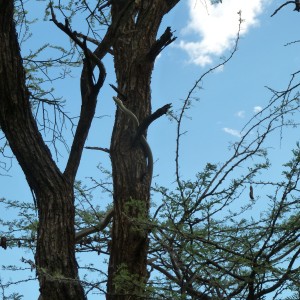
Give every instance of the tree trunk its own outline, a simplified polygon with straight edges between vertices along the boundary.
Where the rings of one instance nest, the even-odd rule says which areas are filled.
[[[163,16],[177,4],[178,0],[112,1],[112,23],[105,37],[93,54],[76,37],[69,27],[58,22],[52,11],[52,21],[75,41],[83,50],[86,56],[81,77],[82,106],[79,120],[66,169],[64,173],[60,172],[52,158],[49,150],[42,139],[31,111],[29,100],[30,95],[25,85],[25,76],[13,18],[13,0],[0,0],[0,124],[13,152],[24,172],[30,187],[36,196],[39,218],[36,258],[36,267],[40,285],[41,299],[85,299],[84,291],[79,281],[75,257],[74,232],[74,206],[73,185],[80,160],[84,143],[94,114],[98,93],[104,81],[106,72],[100,61],[113,43],[116,75],[119,89],[126,97],[125,106],[135,114],[141,123],[151,112],[151,98],[150,83],[155,58],[165,46],[172,42],[170,29],[166,31],[160,39],[156,40],[156,35]],[[145,296],[145,285],[147,278],[148,229],[146,222],[149,214],[151,176],[149,176],[146,153],[139,141],[133,143],[136,133],[136,126],[125,112],[117,110],[111,145],[111,153],[114,187],[114,219],[111,252],[109,264],[107,294],[107,299],[138,299]],[[100,71],[97,83],[93,83],[93,70],[96,64]]]
[[[146,225],[148,218],[150,203],[150,191],[151,179],[147,173],[147,162],[146,155],[141,143],[135,141],[136,127],[131,118],[118,108],[111,143],[111,154],[114,194],[114,218],[111,251],[108,274],[107,299],[139,299],[145,297],[145,285],[147,278],[148,229]],[[118,31],[118,38],[113,45],[115,69],[119,91],[127,97],[123,102],[126,107],[134,113],[141,123],[151,112],[151,91],[150,84],[155,59],[161,50],[156,43],[156,35],[163,16],[170,9],[179,1],[168,1],[173,3],[166,5],[167,1],[155,0],[147,1],[135,1],[126,23]],[[119,5],[113,4],[112,11],[112,22],[116,18],[122,9]]]
[[[54,191],[48,191],[46,186],[41,195],[37,197],[39,204],[39,226],[36,253],[36,262],[40,285],[41,300],[49,299],[85,299],[84,292],[79,280],[78,276],[74,245],[75,241],[74,232],[74,215],[75,217],[74,205],[73,186],[65,182]]]
[[[47,300],[59,299],[63,300],[70,299],[86,299],[83,289],[78,279],[78,274],[75,256],[74,231],[74,208],[73,181],[61,173],[54,162],[49,151],[40,134],[30,108],[29,93],[25,85],[25,76],[13,18],[13,0],[0,0],[0,122],[1,128],[5,134],[12,150],[25,174],[30,187],[36,196],[39,215],[39,223],[37,236],[36,267],[40,285],[40,299]]]

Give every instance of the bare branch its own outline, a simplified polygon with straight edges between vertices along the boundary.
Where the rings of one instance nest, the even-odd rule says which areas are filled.
[[[161,51],[162,51],[169,45],[174,41],[175,41],[177,37],[173,37],[173,33],[171,31],[171,27],[167,27],[165,31],[161,36],[152,46],[147,56],[150,61],[154,61]]]
[[[96,147],[90,146],[86,146],[85,149],[96,150],[102,151],[108,153],[110,153],[110,150],[108,148]]]
[[[142,121],[137,129],[137,132],[134,141],[134,143],[140,139],[140,138],[144,133],[150,125],[153,122],[160,117],[165,114],[167,114],[168,110],[171,108],[171,104],[167,104],[162,107],[158,109],[153,113]]]
[[[240,37],[241,27],[242,21],[243,21],[241,17],[241,12],[239,12],[239,21],[237,35],[235,42],[235,44],[229,56],[222,62],[211,68],[200,76],[200,78],[196,80],[195,84],[193,85],[183,103],[180,113],[178,117],[173,116],[177,123],[177,127],[176,148],[175,160],[176,164],[176,179],[179,189],[182,190],[180,175],[179,168],[179,161],[180,143],[181,137],[183,134],[181,131],[182,124],[183,118],[185,114],[186,111],[190,105],[191,97],[194,92],[199,86],[200,83],[203,79],[205,77],[212,72],[222,66],[223,66],[230,61],[233,56],[238,49],[238,45]]]
[[[111,209],[104,215],[102,221],[98,224],[95,226],[88,228],[86,228],[80,231],[75,234],[75,239],[76,243],[79,243],[81,239],[91,234],[102,231],[104,229],[105,229],[111,220],[113,216],[113,209]]]
[[[272,15],[270,16],[272,17],[276,14],[285,6],[289,4],[294,4],[296,5],[294,10],[299,12],[300,10],[300,1],[298,0],[294,0],[296,1],[288,1],[284,3],[276,9]]]

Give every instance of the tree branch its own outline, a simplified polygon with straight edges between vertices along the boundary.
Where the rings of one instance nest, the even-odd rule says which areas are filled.
[[[92,146],[86,146],[85,149],[93,150],[97,150],[102,151],[108,153],[110,153],[110,150],[107,148],[98,147]]]
[[[72,31],[67,20],[66,19],[65,25],[57,21],[52,5],[50,3],[50,8],[52,16],[52,21],[76,43],[83,51],[85,56],[82,73],[81,74],[81,91],[82,103],[79,121],[72,145],[71,150],[64,174],[68,179],[69,181],[74,182],[75,177],[78,169],[83,149],[94,115],[97,102],[97,97],[106,77],[106,69],[101,61],[106,54],[110,52],[110,48],[116,38],[116,34],[121,23],[126,20],[127,15],[130,11],[129,9],[134,1],[130,1],[121,11],[118,16],[109,27],[103,39],[93,53],[86,45],[87,37],[82,42],[78,37],[77,32]],[[98,79],[96,83],[93,82],[94,75],[93,71],[96,65],[99,69]]]
[[[118,99],[119,97],[122,101],[126,101],[127,100],[127,96],[122,93],[117,87],[112,84],[108,84],[113,88],[114,92],[115,90],[118,94]]]
[[[174,7],[178,4],[180,0],[164,0],[166,4],[167,8],[166,9],[165,14],[167,13]]]
[[[158,109],[153,113],[149,116],[143,120],[137,129],[137,131],[136,135],[134,139],[134,143],[136,143],[144,133],[151,123],[163,115],[166,114],[171,107],[172,104],[167,104],[162,107]]]
[[[83,63],[83,67],[81,75],[81,91],[82,103],[79,121],[76,130],[70,153],[64,174],[70,182],[74,182],[79,165],[83,149],[96,109],[97,99],[98,94],[104,82],[106,75],[106,70],[101,60],[103,57],[96,54],[96,51],[93,52],[89,50],[86,44],[86,38],[83,42],[77,37],[77,33],[72,31],[69,26],[69,24],[66,19],[65,25],[57,21],[52,5],[50,3],[50,8],[54,24],[64,32],[83,50],[85,57]],[[96,65],[99,69],[98,81],[94,84],[94,69]],[[96,50],[102,45],[100,44]],[[103,56],[106,54],[104,51]]]
[[[113,209],[110,209],[103,217],[102,221],[97,225],[89,228],[86,228],[80,231],[75,234],[75,243],[79,243],[81,239],[89,235],[103,230],[108,225],[112,218],[114,213]]]
[[[31,188],[36,192],[41,186],[46,187],[50,190],[56,190],[61,187],[62,180],[62,175],[52,158],[51,152],[43,140],[33,116],[29,100],[30,95],[25,84],[26,79],[15,28],[13,20],[13,1],[6,1],[2,0],[0,3],[0,50],[1,54],[0,65],[1,74],[0,89],[0,124],[14,154],[17,158]]]
[[[294,10],[295,10],[299,12],[300,10],[300,4],[299,0],[295,1],[288,1],[283,4],[277,8],[271,16],[272,17],[280,10],[285,6],[289,4],[295,4],[296,6]]]
[[[178,38],[177,37],[173,37],[173,33],[171,31],[171,27],[167,27],[165,31],[161,36],[152,46],[147,56],[147,57],[150,61],[154,61],[161,51],[174,41]]]
[[[179,285],[182,283],[174,276],[164,268],[156,264],[149,260],[148,261],[148,265],[152,267],[159,272],[165,275],[166,277],[167,278],[172,281]],[[207,295],[206,294],[196,290],[191,287],[190,288],[188,285],[187,290],[190,296],[191,295],[198,297],[198,299],[207,300],[212,300],[212,298]]]

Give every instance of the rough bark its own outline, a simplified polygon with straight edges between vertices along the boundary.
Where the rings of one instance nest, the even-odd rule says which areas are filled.
[[[101,60],[112,44],[118,88],[127,98],[125,105],[138,117],[141,123],[151,113],[151,96],[150,83],[155,58],[165,46],[172,42],[172,35],[169,28],[161,38],[156,40],[156,35],[163,16],[177,4],[177,0],[112,1],[112,23],[101,43],[93,53],[79,40],[69,27],[58,22],[52,8],[52,20],[62,30],[82,49],[86,57],[84,61],[81,82],[82,106],[78,125],[66,168],[63,173],[59,170],[42,138],[32,114],[29,101],[29,93],[25,84],[25,76],[13,18],[13,0],[0,0],[0,125],[16,157],[26,176],[29,185],[36,197],[39,217],[39,225],[37,238],[36,265],[40,288],[40,299],[85,299],[84,292],[79,280],[75,257],[74,208],[73,185],[84,145],[95,110],[97,97],[105,77],[105,70]],[[147,220],[149,210],[151,177],[147,175],[147,159],[142,145],[134,140],[137,130],[131,120],[123,112],[117,111],[111,144],[111,153],[114,187],[114,219],[110,260],[109,265],[107,299],[138,299],[145,295],[144,284],[147,279],[146,263],[148,246],[148,229],[142,223]],[[99,77],[97,82],[93,83],[93,71],[96,65],[99,69]],[[126,272],[129,276],[122,277]]]
[[[114,218],[111,251],[108,274],[107,299],[139,299],[145,296],[144,284],[147,280],[147,270],[148,230],[146,224],[148,217],[150,202],[150,191],[151,179],[147,174],[147,160],[141,143],[134,143],[137,128],[126,114],[118,109],[116,116],[110,149],[113,173],[114,201]],[[160,40],[155,40],[162,18],[178,1],[148,0],[150,1],[135,1],[131,8],[130,18],[119,28],[118,38],[113,45],[114,60],[118,89],[126,98],[125,104],[137,117],[141,123],[151,112],[151,93],[150,84],[155,59],[167,42],[160,44]],[[122,8],[120,1],[118,5],[113,2],[112,9],[112,21],[114,22]]]
[[[39,223],[37,237],[36,262],[36,268],[40,286],[40,299],[46,300],[61,299],[85,299],[84,291],[78,279],[78,274],[75,256],[74,209],[73,179],[62,174],[53,160],[50,152],[43,140],[32,114],[29,101],[29,93],[25,85],[25,76],[13,18],[13,0],[0,0],[0,122],[1,128],[5,134],[12,150],[25,174],[30,187],[36,196],[38,209]]]

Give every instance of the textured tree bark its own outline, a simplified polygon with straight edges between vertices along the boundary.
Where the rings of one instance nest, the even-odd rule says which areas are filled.
[[[111,157],[113,174],[114,200],[114,218],[111,251],[108,274],[107,299],[140,299],[145,297],[145,285],[147,278],[148,229],[146,223],[148,218],[150,202],[150,191],[151,179],[147,174],[147,159],[140,143],[132,144],[136,133],[135,125],[126,114],[118,109],[116,116],[111,143]],[[130,16],[117,33],[118,37],[113,45],[115,69],[119,91],[126,96],[125,106],[133,112],[141,123],[151,112],[151,91],[150,84],[155,59],[159,52],[155,52],[157,32],[164,14],[168,12],[178,1],[145,0],[147,1],[135,1],[131,8]],[[114,3],[112,9],[112,22],[116,19],[123,7]]]
[[[101,44],[95,51],[93,55],[82,45],[86,55],[81,78],[82,108],[78,125],[66,169],[63,174],[57,167],[40,134],[30,108],[29,93],[25,85],[25,76],[13,18],[13,0],[0,0],[0,125],[17,159],[25,174],[30,187],[36,195],[39,217],[36,256],[36,265],[40,286],[40,300],[67,299],[85,299],[84,292],[79,280],[75,257],[74,206],[73,184],[81,156],[83,147],[95,110],[97,96],[105,77],[105,70],[100,60],[105,55],[111,44],[113,44],[116,74],[119,90],[127,96],[126,107],[132,111],[141,121],[151,113],[151,96],[150,83],[155,58],[170,41],[171,31],[167,30],[163,38],[156,40],[156,35],[163,16],[177,4],[177,0],[112,1],[112,24]],[[151,178],[147,172],[147,159],[144,150],[138,142],[133,145],[136,129],[131,119],[121,111],[117,111],[111,144],[111,153],[114,187],[114,220],[112,238],[111,254],[109,263],[107,293],[107,299],[138,299],[144,297],[147,274],[148,229],[145,225],[149,211]],[[52,18],[56,25],[80,44],[69,28],[56,21],[53,13]],[[96,64],[100,71],[98,81],[94,85],[91,66]],[[98,57],[92,63],[88,60],[93,58]]]
[[[13,0],[0,0],[0,125],[9,143],[11,148],[24,172],[30,187],[36,195],[39,217],[36,256],[36,268],[40,285],[40,299],[47,300],[59,299],[63,300],[70,299],[86,299],[83,289],[79,281],[75,256],[74,209],[73,181],[61,173],[52,158],[49,150],[43,141],[31,112],[29,100],[29,93],[25,85],[25,76],[13,18]]]

